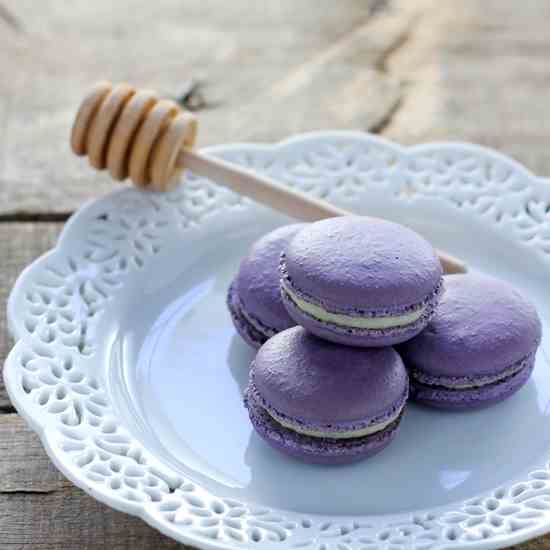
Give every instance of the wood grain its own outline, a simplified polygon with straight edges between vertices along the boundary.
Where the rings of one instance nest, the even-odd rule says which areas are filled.
[[[469,141],[489,146],[518,159],[542,177],[550,175],[550,156],[548,152],[550,133],[550,120],[547,107],[550,78],[548,21],[550,17],[550,2],[532,1],[519,4],[511,0],[489,0],[483,2],[464,0],[458,10],[453,3],[437,3],[425,10],[406,43],[393,54],[387,64],[388,72],[408,83],[400,108],[384,133],[391,138],[408,144],[432,140]]]
[[[297,132],[331,128],[352,129],[381,128],[402,99],[401,83],[381,69],[381,60],[403,39],[423,6],[424,0],[412,3],[404,1],[390,10],[382,8],[387,2],[354,0],[335,3],[329,0],[235,2],[192,0],[184,3],[172,0],[136,4],[133,0],[64,3],[62,10],[55,0],[39,2],[12,0],[4,3],[25,27],[25,34],[0,33],[2,71],[13,76],[0,98],[0,108],[5,113],[0,122],[0,136],[5,136],[0,151],[0,195],[6,199],[0,203],[0,217],[12,218],[18,213],[73,212],[86,199],[113,188],[107,174],[97,174],[68,151],[70,122],[83,95],[94,81],[105,78],[117,82],[126,80],[140,87],[151,87],[168,96],[180,95],[182,84],[192,78],[203,80],[204,109],[200,111],[199,145],[254,140],[277,141]],[[381,6],[373,15],[371,5]]]
[[[0,494],[21,493],[49,493],[72,486],[62,475],[49,460],[43,449],[38,437],[26,425],[20,416],[16,414],[5,414],[0,416]]]
[[[0,547],[4,550],[21,550],[25,548],[36,548],[43,550],[75,549],[86,550],[141,550],[185,548],[146,525],[142,520],[113,510],[93,499],[72,485],[57,472],[46,455],[37,436],[26,427],[24,422],[17,414],[0,415]]]
[[[19,273],[36,258],[53,247],[62,228],[62,223],[0,223],[0,303],[3,307],[0,307],[0,364],[3,364],[11,345],[11,338],[8,333],[6,321],[6,309],[5,305],[10,291]],[[3,383],[0,380],[0,411],[11,410],[11,404],[7,396]]]

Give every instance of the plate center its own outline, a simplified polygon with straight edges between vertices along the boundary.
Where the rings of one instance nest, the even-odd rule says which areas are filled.
[[[233,240],[222,250],[198,258],[178,276],[133,306],[125,321],[122,336],[125,352],[122,365],[134,419],[131,427],[150,450],[186,476],[208,487],[218,495],[299,512],[333,514],[377,514],[402,512],[434,507],[465,499],[505,483],[525,473],[548,454],[550,447],[550,384],[548,326],[544,326],[545,339],[539,352],[533,376],[527,385],[507,401],[485,410],[462,413],[446,413],[414,405],[408,406],[398,437],[386,450],[369,460],[350,466],[327,467],[302,464],[271,449],[253,432],[242,402],[242,393],[247,381],[249,365],[254,353],[235,333],[225,303],[226,290],[251,239]],[[544,289],[533,286],[525,290],[536,301],[544,295]],[[547,311],[540,311],[543,318],[548,319]]]

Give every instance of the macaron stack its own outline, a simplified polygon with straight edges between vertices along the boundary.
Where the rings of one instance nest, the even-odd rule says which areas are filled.
[[[372,456],[387,446],[396,436],[408,397],[438,409],[462,410],[482,407],[501,401],[516,392],[530,377],[541,336],[541,324],[534,307],[510,285],[489,277],[458,275],[444,277],[434,247],[413,231],[394,223],[355,216],[350,216],[282,227],[258,240],[244,260],[228,292],[228,306],[237,331],[247,343],[259,350],[252,364],[245,400],[254,429],[269,445],[292,456],[312,463],[331,464],[349,463]]]

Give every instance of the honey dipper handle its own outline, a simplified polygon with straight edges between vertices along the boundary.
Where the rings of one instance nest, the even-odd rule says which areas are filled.
[[[199,152],[184,149],[178,155],[175,163],[190,170],[196,174],[221,183],[237,193],[248,197],[260,203],[265,204],[296,219],[312,222],[327,218],[346,215],[350,215],[350,212],[332,205],[325,201],[313,198],[287,187],[278,184],[269,178],[252,172],[244,168],[214,157],[204,155]],[[462,273],[467,271],[466,265],[460,260],[438,249],[437,253],[445,274]]]
[[[349,215],[349,213],[322,200],[310,197],[296,190],[280,185],[268,178],[222,160],[192,151],[197,132],[197,121],[192,113],[182,111],[181,107],[170,100],[160,100],[154,92],[136,89],[128,84],[113,85],[109,82],[100,82],[94,86],[82,102],[75,118],[71,134],[71,146],[74,153],[80,156],[87,155],[92,166],[99,170],[108,169],[113,179],[122,180],[129,177],[135,185],[157,191],[167,190],[181,169],[189,169],[196,174],[221,183],[239,194],[244,195],[298,219],[310,222],[326,218]],[[443,252],[437,252],[446,273],[464,272],[467,268],[461,261]]]
[[[300,192],[278,184],[269,178],[250,171],[245,168],[211,156],[207,156],[195,151],[183,149],[178,155],[177,164],[183,166],[198,175],[203,176],[214,181],[222,182],[224,186],[229,188],[238,194],[246,196],[260,203],[265,204],[296,219],[311,222],[327,218],[345,215],[350,213],[324,201],[307,196]]]

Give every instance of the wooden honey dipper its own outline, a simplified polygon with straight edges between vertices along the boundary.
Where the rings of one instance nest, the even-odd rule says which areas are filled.
[[[107,81],[95,85],[81,103],[73,125],[71,136],[71,148],[77,156],[87,155],[91,165],[98,170],[107,169],[115,180],[122,180],[129,177],[136,186],[149,190],[160,191],[167,190],[176,179],[176,175],[184,169],[209,179],[295,218],[306,221],[315,221],[327,218],[352,214],[325,201],[313,198],[236,165],[192,150],[196,140],[198,123],[196,117],[172,101],[159,98],[153,91],[136,89],[127,84],[113,85]],[[462,261],[442,251],[437,252],[445,273],[459,273],[467,271]]]

